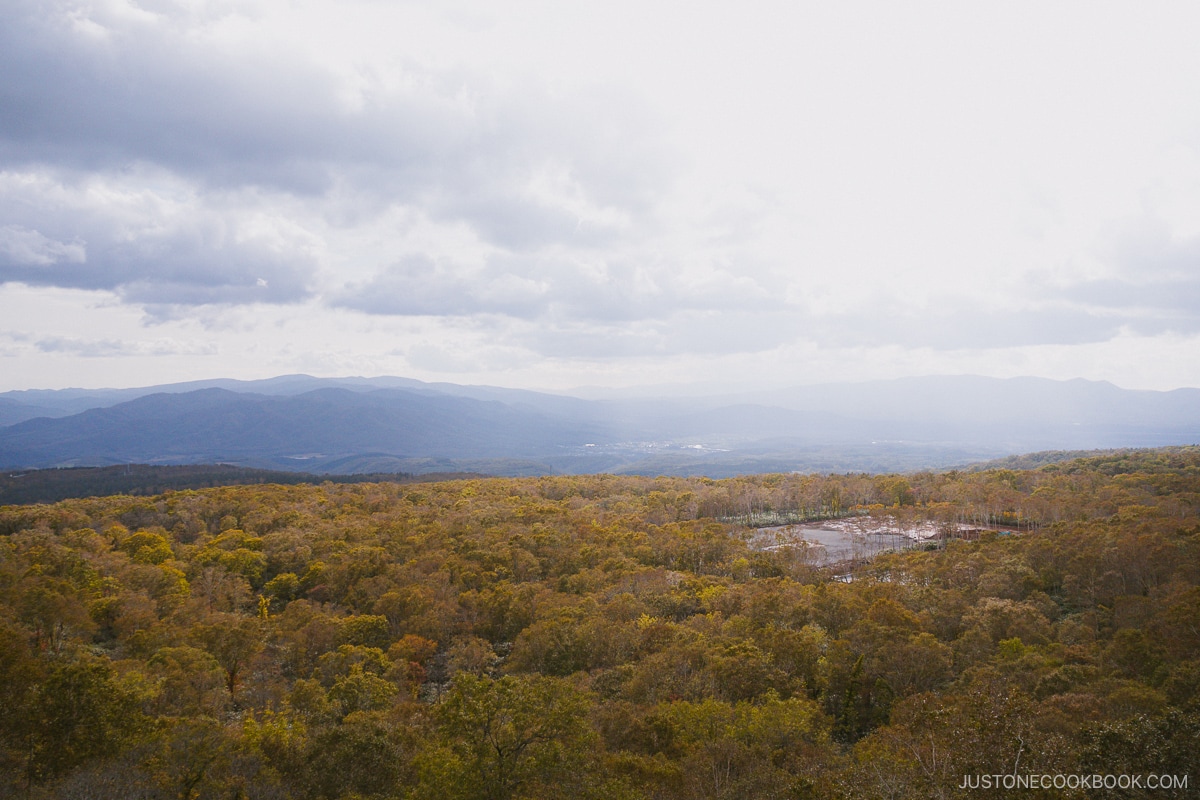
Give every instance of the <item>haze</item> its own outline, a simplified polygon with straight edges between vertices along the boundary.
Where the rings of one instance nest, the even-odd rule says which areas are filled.
[[[750,388],[934,374],[1086,378],[1144,390],[1200,386],[1200,9],[1193,3],[751,3],[719,3],[225,2],[9,0],[0,6],[0,389],[143,385],[217,377],[403,375],[424,380],[554,389],[679,384]]]

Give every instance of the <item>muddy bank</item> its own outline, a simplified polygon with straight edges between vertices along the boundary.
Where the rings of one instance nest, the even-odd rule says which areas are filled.
[[[948,538],[974,539],[985,530],[993,530],[1001,534],[1013,533],[1010,529],[999,527],[985,529],[965,524],[950,525],[929,521],[901,523],[891,518],[855,517],[845,519],[767,527],[755,529],[750,538],[751,547],[765,551],[789,549],[801,551],[811,563],[820,565],[867,559],[883,552],[924,547]]]
[[[790,525],[759,529],[754,532],[750,542],[752,547],[766,551],[789,549],[801,551],[812,564],[824,564],[869,558],[881,552],[914,547],[916,540],[900,533],[879,529],[865,532],[849,527],[837,526],[838,522],[824,522],[806,525]]]

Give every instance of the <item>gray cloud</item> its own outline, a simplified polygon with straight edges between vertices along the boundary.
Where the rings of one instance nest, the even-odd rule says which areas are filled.
[[[422,255],[414,255],[403,260],[364,284],[350,287],[334,304],[372,314],[407,315],[466,316],[482,313],[497,313],[520,317],[537,316],[545,307],[546,287],[526,278],[492,271],[483,273],[456,272]]]
[[[1011,309],[982,307],[968,300],[956,299],[948,302],[948,307],[916,310],[892,308],[876,313],[829,319],[829,340],[848,345],[875,345],[890,344],[912,347],[926,347],[938,350],[989,349],[1038,345],[1075,345],[1109,340],[1119,332],[1122,321],[1110,316],[1062,306]]]
[[[1162,221],[1152,218],[1136,220],[1117,236],[1108,258],[1125,278],[1132,282],[1148,282],[1188,280],[1200,280],[1200,236],[1176,238]]]
[[[35,268],[50,266],[60,262],[73,263],[83,263],[86,259],[86,250],[80,242],[64,243],[47,237],[38,231],[16,225],[0,226],[0,264],[8,264],[16,267]]]
[[[412,203],[441,218],[465,220],[485,239],[507,247],[530,248],[557,241],[588,245],[611,238],[615,230],[530,189],[547,170],[564,170],[578,199],[595,209],[618,208],[629,218],[643,219],[668,162],[630,99],[597,95],[556,98],[532,85],[506,91],[477,76],[451,71],[439,74],[411,65],[402,89],[369,85],[352,104],[333,75],[293,52],[225,51],[195,43],[182,20],[97,19],[109,28],[104,36],[86,36],[72,23],[68,3],[18,2],[0,7],[0,163],[12,165],[48,164],[81,171],[121,170],[133,163],[153,163],[211,188],[258,186],[301,196],[324,197],[334,189],[381,203]]]
[[[347,115],[337,113],[332,77],[287,54],[223,54],[190,42],[181,28],[164,19],[158,22],[100,19],[108,27],[104,36],[85,35],[73,23],[66,3],[16,2],[0,13],[0,101],[8,111],[0,121],[1,154],[8,163],[42,162],[84,170],[119,168],[131,162],[153,162],[216,185],[267,185],[295,192],[320,192],[329,185],[331,162],[356,154],[362,159],[384,144],[346,123]],[[403,152],[405,142],[397,142],[392,151]]]
[[[310,302],[314,329],[328,322],[330,307],[363,312],[331,338],[394,329],[410,364],[482,365],[468,341],[522,358],[611,358],[761,352],[788,342],[835,348],[889,346],[961,351],[1103,342],[1120,334],[1200,331],[1200,239],[1180,242],[1150,224],[1119,240],[1093,264],[1095,229],[1106,226],[1108,202],[1068,245],[1042,250],[971,222],[975,216],[1005,216],[996,185],[981,181],[979,195],[958,195],[956,182],[899,180],[945,166],[917,149],[878,171],[905,131],[945,127],[918,104],[892,108],[897,124],[880,128],[856,81],[817,78],[829,103],[787,94],[799,88],[714,29],[712,41],[731,45],[727,63],[681,48],[675,76],[655,65],[650,47],[615,69],[605,41],[593,73],[565,64],[564,49],[505,31],[533,55],[472,70],[502,38],[471,38],[412,14],[445,40],[446,52],[420,63],[414,36],[400,36],[394,60],[376,51],[337,55],[309,17],[284,33],[247,19],[255,4],[12,0],[0,4],[0,282],[106,291],[143,308],[153,322],[188,319],[217,331],[238,304]],[[1011,287],[981,300],[969,277],[948,282],[942,266],[971,260],[973,248],[1043,265],[1050,278],[1013,287],[1002,257],[977,259],[978,285]],[[1110,277],[1065,285],[1051,262],[1069,249],[1094,273],[1111,266]],[[40,352],[102,352],[108,345],[43,340]],[[629,84],[627,94],[589,88],[595,76]],[[1020,172],[1030,153],[1013,152],[996,170]],[[1083,173],[1060,176],[1066,203]],[[521,69],[564,66],[540,82]],[[242,314],[246,332],[261,323],[263,308]],[[781,39],[777,65],[802,51]],[[668,34],[678,26],[664,11],[653,30]],[[448,317],[444,320],[379,320],[383,317]],[[862,76],[885,66],[865,59]],[[448,329],[462,339],[437,340]],[[666,154],[668,137],[681,155]]]
[[[1162,226],[1151,221],[1142,221],[1133,231],[1125,233],[1113,248],[1108,260],[1116,273],[1111,277],[1076,282],[1052,291],[1055,298],[1096,315],[1104,315],[1135,332],[1150,335],[1165,333],[1194,333],[1200,331],[1200,237],[1174,239]]]
[[[38,181],[0,180],[0,217],[15,221],[0,228],[0,282],[112,291],[133,303],[207,304],[212,303],[293,302],[307,297],[316,265],[304,245],[273,230],[262,230],[239,218],[238,209],[216,209],[194,205],[194,199],[165,197],[144,191],[131,195],[120,187],[67,186],[45,178]]]
[[[88,358],[143,356],[167,356],[213,354],[218,351],[214,345],[191,345],[169,340],[131,342],[114,339],[83,339],[75,337],[48,337],[35,341],[34,346],[38,352],[50,354],[63,354]]]
[[[858,307],[848,312],[815,315],[816,341],[845,346],[895,345],[939,350],[988,349],[1042,345],[1080,345],[1109,341],[1123,332],[1151,336],[1168,333],[1189,334],[1200,332],[1200,237],[1174,239],[1166,227],[1153,220],[1140,220],[1114,236],[1099,256],[1111,277],[1051,283],[1045,277],[1028,279],[1007,293],[998,293],[990,305],[976,298],[945,296],[939,304],[928,300],[913,307],[880,294],[863,292]]]
[[[547,357],[605,359],[669,357],[686,354],[715,356],[766,351],[796,338],[797,322],[784,313],[741,310],[721,312],[683,311],[663,314],[660,318],[610,324],[574,324],[564,321],[525,329],[513,338],[532,351]]]
[[[1157,333],[1172,331],[1194,332],[1200,329],[1200,274],[1193,278],[1162,278],[1143,282],[1115,279],[1089,281],[1072,286],[1067,294],[1077,302],[1116,313],[1132,327],[1142,332]]]
[[[586,259],[572,254],[525,256],[509,253],[493,256],[483,267],[475,269],[414,255],[383,271],[365,283],[349,286],[342,294],[331,299],[332,305],[383,315],[448,315],[497,314],[527,320],[550,320],[607,324],[648,320],[663,320],[683,311],[779,311],[785,307],[778,294],[748,276],[737,275],[729,269],[688,270],[672,263],[643,266],[641,260],[630,257]]]

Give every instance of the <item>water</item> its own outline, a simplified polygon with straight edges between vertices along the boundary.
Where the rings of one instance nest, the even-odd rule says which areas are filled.
[[[807,525],[789,525],[757,529],[750,545],[763,550],[775,550],[807,545],[812,562],[818,564],[832,563],[854,559],[868,558],[885,551],[911,548],[916,543],[913,538],[883,527],[861,529],[843,524],[826,522]]]

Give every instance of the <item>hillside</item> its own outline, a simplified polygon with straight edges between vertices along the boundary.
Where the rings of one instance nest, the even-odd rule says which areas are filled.
[[[354,392],[343,389],[321,389],[294,396],[241,394],[214,388],[176,394],[160,393],[62,418],[29,420],[0,430],[0,458],[16,466],[88,465],[133,462],[160,463],[197,463],[226,462],[312,471],[340,458],[373,454],[442,458],[516,458],[537,456],[567,443],[581,447],[594,432],[586,425],[559,419],[538,411],[497,402],[392,390]]]
[[[255,485],[0,508],[0,693],[0,793],[32,797],[427,798],[739,798],[954,797],[965,775],[1186,776],[1200,743],[1200,450],[1184,447],[1060,462],[1035,469],[869,476],[768,475],[727,480],[595,476],[307,486]],[[805,548],[765,546],[763,537],[722,519],[767,511],[954,531],[961,521],[1020,520],[1023,533],[931,540],[929,548],[876,556],[837,581]],[[1154,796],[1190,796],[1174,784]]]
[[[1186,445],[1200,441],[1200,389],[1165,392],[1126,391],[1105,383],[1027,379],[998,380],[963,376],[801,387],[782,392],[727,396],[587,399],[492,387],[425,384],[401,378],[337,379],[285,376],[263,382],[211,381],[134,390],[10,392],[0,397],[0,414],[53,412],[0,427],[0,466],[17,469],[138,463],[171,464],[225,463],[250,468],[332,474],[383,472],[479,472],[502,475],[601,473],[727,476],[774,471],[865,471],[875,473],[943,468],[1035,451]]]

